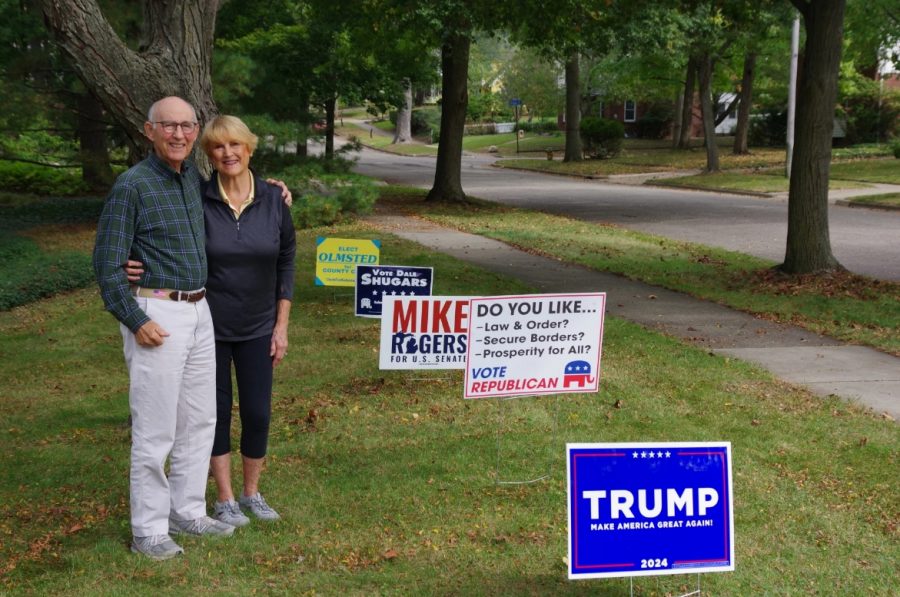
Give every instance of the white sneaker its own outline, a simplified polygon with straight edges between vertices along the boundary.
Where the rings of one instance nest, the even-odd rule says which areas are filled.
[[[195,535],[200,536],[213,536],[224,537],[232,535],[235,527],[215,519],[208,516],[202,516],[193,520],[181,520],[171,515],[169,521],[170,533]]]
[[[234,527],[241,527],[249,524],[250,520],[247,516],[243,514],[237,501],[233,500],[228,500],[224,502],[216,502],[214,506],[214,511],[213,518],[219,521]]]
[[[144,537],[133,537],[133,541],[131,545],[131,551],[135,553],[139,553],[148,557],[151,559],[160,561],[169,559],[183,553],[183,549],[171,539],[170,535],[153,535]]]
[[[274,521],[280,519],[280,515],[266,503],[263,497],[258,491],[254,496],[241,496],[239,503],[242,508],[249,511],[253,515],[261,520]]]

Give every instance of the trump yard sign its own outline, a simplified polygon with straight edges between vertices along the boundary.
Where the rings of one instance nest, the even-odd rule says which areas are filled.
[[[731,447],[729,442],[680,443],[567,444],[569,539],[569,579],[730,571],[734,569],[734,543],[732,501]]]

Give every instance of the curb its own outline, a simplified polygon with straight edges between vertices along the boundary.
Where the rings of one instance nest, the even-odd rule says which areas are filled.
[[[838,199],[833,204],[851,208],[872,209],[886,211],[900,211],[900,206],[896,205],[884,205],[852,201],[852,199]]]
[[[706,187],[690,185],[679,185],[659,183],[655,183],[651,180],[641,184],[645,186],[652,186],[669,189],[679,189],[715,193],[720,193],[754,197],[763,198],[776,198],[775,194],[755,191],[728,189]]]

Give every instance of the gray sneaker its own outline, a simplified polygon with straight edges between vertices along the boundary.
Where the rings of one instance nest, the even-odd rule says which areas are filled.
[[[267,504],[261,494],[258,492],[252,496],[241,496],[239,502],[241,507],[249,512],[256,517],[262,520],[273,521],[281,519],[279,514]]]
[[[243,514],[237,501],[233,500],[229,500],[224,502],[216,502],[214,506],[214,511],[213,518],[219,521],[234,527],[240,527],[249,524],[250,520],[247,516]]]
[[[140,553],[154,560],[166,560],[184,553],[183,549],[171,539],[170,535],[155,535],[143,537],[134,537],[131,546],[132,553]]]
[[[187,534],[201,536],[213,536],[224,537],[231,536],[234,531],[234,526],[225,523],[208,516],[202,516],[193,520],[181,520],[171,515],[169,521],[170,533],[181,534]]]

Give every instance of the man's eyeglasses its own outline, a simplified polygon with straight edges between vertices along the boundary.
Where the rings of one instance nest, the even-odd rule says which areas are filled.
[[[160,121],[162,122],[152,122],[156,125],[160,125],[166,134],[174,134],[177,128],[180,127],[183,133],[187,135],[193,133],[198,126],[197,123],[188,121],[182,122]]]

